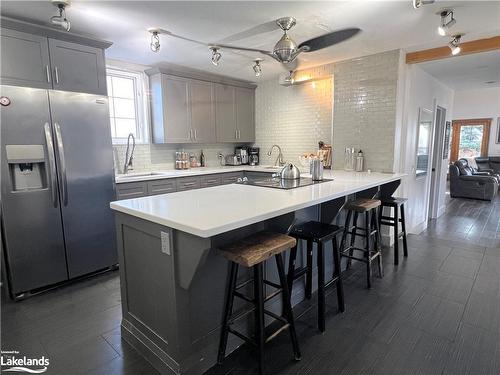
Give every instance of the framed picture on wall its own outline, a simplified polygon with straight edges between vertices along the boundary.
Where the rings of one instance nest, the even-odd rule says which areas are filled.
[[[446,121],[444,137],[443,142],[443,150],[442,155],[443,155],[442,159],[448,159],[449,155],[450,144],[451,128],[451,123],[450,121]]]
[[[496,143],[499,144],[500,144],[500,117],[498,117],[497,120],[497,132]]]

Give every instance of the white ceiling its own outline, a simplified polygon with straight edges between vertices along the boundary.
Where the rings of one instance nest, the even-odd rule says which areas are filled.
[[[465,32],[464,41],[500,34],[500,1],[440,1],[416,10],[411,6],[411,0],[397,1],[334,1],[324,2],[302,1],[263,1],[224,1],[220,2],[204,1],[95,1],[73,0],[67,14],[72,23],[72,32],[81,33],[112,41],[113,45],[107,52],[107,57],[148,65],[171,63],[238,78],[256,81],[251,68],[253,58],[264,56],[247,52],[222,51],[224,59],[218,68],[211,65],[208,48],[166,36],[161,37],[162,50],[157,55],[149,50],[149,35],[145,29],[152,27],[160,27],[174,33],[205,42],[219,42],[256,26],[284,16],[295,16],[298,24],[288,33],[298,43],[332,30],[355,26],[363,29],[362,33],[348,41],[316,52],[301,54],[301,68],[308,67],[399,48],[414,50],[445,45],[448,40],[439,36],[436,31],[440,19],[435,13],[446,7],[454,7],[457,23],[453,28],[453,32]],[[57,10],[48,0],[34,1],[1,1],[0,6],[2,15],[46,23]],[[244,46],[270,50],[281,36],[280,30],[273,30],[230,43]],[[264,74],[258,79],[264,80],[284,71],[281,65],[266,56],[263,65]]]
[[[493,87],[500,87],[500,50],[485,52],[477,54],[459,56],[451,58],[423,63],[419,64],[420,67],[446,85],[451,88],[458,90],[475,89]]]

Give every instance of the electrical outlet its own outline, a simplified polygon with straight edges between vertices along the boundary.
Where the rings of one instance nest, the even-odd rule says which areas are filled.
[[[170,236],[168,232],[165,232],[161,231],[161,241],[162,253],[169,255],[171,255],[170,246]]]

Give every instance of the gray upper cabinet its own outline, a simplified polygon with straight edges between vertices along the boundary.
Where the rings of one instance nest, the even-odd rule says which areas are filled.
[[[237,87],[235,90],[235,104],[237,136],[239,142],[255,142],[255,129],[254,110],[255,106],[254,103],[255,91],[251,89]]]
[[[216,126],[217,142],[237,142],[235,97],[235,87],[222,84],[215,84],[216,112]]]
[[[13,30],[1,28],[1,76],[3,84],[11,85],[24,86],[47,89],[52,88],[50,73],[50,65],[48,49],[48,41],[46,37],[39,36]]]
[[[210,82],[191,80],[189,82],[189,93],[191,117],[191,121],[190,125],[192,130],[191,135],[192,141],[198,143],[216,143],[216,137],[215,115],[214,96],[214,85]]]
[[[102,49],[54,39],[49,39],[49,47],[52,69],[53,85],[54,89],[69,91],[82,92],[103,95],[107,95],[106,86],[106,73],[105,68],[104,53]]]
[[[210,81],[211,77],[207,76],[206,78],[195,75],[182,76],[182,74],[168,71],[164,73],[158,69],[152,69],[149,73],[150,77],[152,126],[153,143],[208,143],[225,142],[229,143],[250,142],[255,141],[254,100],[254,89],[251,85],[233,80],[231,84]]]

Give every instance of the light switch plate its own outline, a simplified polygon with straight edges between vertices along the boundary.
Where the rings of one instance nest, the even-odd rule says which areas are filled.
[[[171,255],[170,246],[170,236],[168,232],[165,232],[161,231],[161,243],[162,251],[164,254]]]

